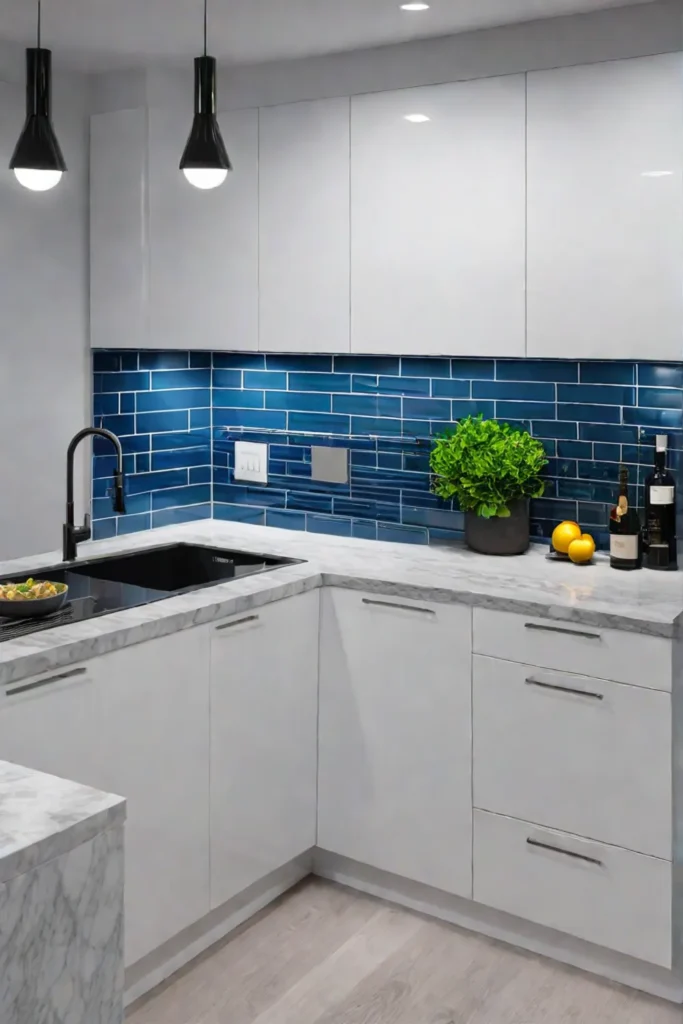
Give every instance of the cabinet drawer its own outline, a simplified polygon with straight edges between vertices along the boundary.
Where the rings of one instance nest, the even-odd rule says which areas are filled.
[[[670,968],[672,962],[671,865],[666,862],[498,815],[474,811],[474,899],[478,902],[533,922],[659,966]]]
[[[534,668],[525,665],[475,655],[473,677],[474,801],[477,807],[559,829],[665,859],[672,857],[671,695],[618,683]]]
[[[475,608],[473,618],[473,648],[475,653],[541,667],[629,683],[652,689],[671,691],[672,646],[670,641],[659,637],[600,628]]]

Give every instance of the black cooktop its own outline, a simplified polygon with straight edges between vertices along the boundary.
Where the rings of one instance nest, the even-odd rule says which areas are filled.
[[[86,560],[33,570],[31,574],[34,578],[66,583],[69,588],[69,601],[61,610],[50,616],[31,619],[12,619],[0,616],[0,643],[29,634],[149,604],[180,594],[191,592],[296,563],[300,560],[186,544],[175,544],[104,558]],[[0,583],[26,579],[27,573],[0,578]]]

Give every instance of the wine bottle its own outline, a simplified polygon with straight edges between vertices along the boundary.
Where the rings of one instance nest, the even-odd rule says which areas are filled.
[[[637,509],[629,502],[628,483],[628,470],[623,464],[620,468],[618,497],[616,505],[611,509],[609,525],[610,533],[610,564],[612,568],[624,570],[642,569],[642,531],[640,518]]]
[[[655,449],[655,467],[645,480],[646,547],[645,562],[646,568],[668,571],[677,570],[676,509],[676,491],[674,478],[666,468],[667,446],[668,439],[666,435],[657,435]]]

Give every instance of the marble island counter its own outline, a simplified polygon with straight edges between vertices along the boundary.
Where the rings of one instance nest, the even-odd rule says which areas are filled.
[[[325,585],[368,591],[387,596],[462,604],[532,615],[553,620],[671,638],[676,636],[683,611],[683,573],[619,572],[610,569],[606,556],[597,556],[594,565],[583,567],[547,561],[545,547],[534,545],[526,555],[513,558],[487,557],[459,548],[432,548],[340,538],[214,521],[208,521],[141,533],[134,536],[81,545],[80,557],[102,556],[177,542],[186,542],[295,558],[304,562],[132,609],[45,631],[0,644],[0,685],[5,685],[33,675],[260,606]],[[24,576],[43,566],[60,562],[59,554],[52,553],[0,563],[0,575]]]

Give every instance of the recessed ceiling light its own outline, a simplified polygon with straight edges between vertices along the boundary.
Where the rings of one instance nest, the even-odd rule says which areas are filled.
[[[419,12],[427,10],[430,8],[430,4],[421,2],[409,2],[401,5],[401,10],[412,12]]]
[[[412,123],[421,123],[428,122],[432,119],[427,115],[418,113],[411,114],[405,115],[404,119]]]
[[[642,172],[641,176],[657,178],[662,177],[674,175],[674,171],[670,170],[653,170],[651,171]]]

